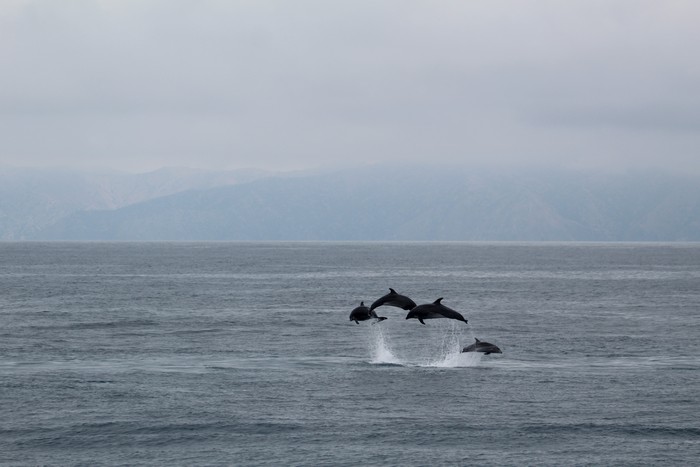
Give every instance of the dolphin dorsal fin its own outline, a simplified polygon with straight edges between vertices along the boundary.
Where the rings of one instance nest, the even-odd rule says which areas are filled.
[[[362,301],[361,300],[360,306],[364,306],[364,302]]]
[[[444,297],[442,297],[438,298],[437,300],[435,300],[434,304],[438,305],[440,304],[442,303],[440,303],[443,298]]]
[[[476,343],[482,342],[477,338],[475,338]]]
[[[393,288],[389,288],[391,294],[397,294],[397,293]]]

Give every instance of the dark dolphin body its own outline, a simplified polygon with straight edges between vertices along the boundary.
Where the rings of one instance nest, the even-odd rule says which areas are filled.
[[[470,345],[463,348],[462,352],[480,352],[486,355],[493,353],[503,353],[496,345],[486,342],[482,342],[477,338],[475,338],[475,343]]]
[[[390,288],[390,292],[372,303],[370,310],[374,310],[376,308],[383,305],[392,306],[401,308],[405,310],[410,310],[416,307],[416,303],[408,297],[397,293],[394,289]]]
[[[351,311],[349,319],[356,322],[356,324],[359,324],[359,321],[363,321],[376,318],[377,322],[387,319],[386,317],[379,317],[376,313],[365,306],[363,301],[360,305]]]
[[[423,320],[426,319],[434,319],[445,318],[458,320],[467,323],[467,320],[458,312],[440,303],[443,298],[440,298],[431,304],[423,304],[415,307],[407,314],[406,319],[410,319],[414,318],[419,320],[421,324],[425,324]]]

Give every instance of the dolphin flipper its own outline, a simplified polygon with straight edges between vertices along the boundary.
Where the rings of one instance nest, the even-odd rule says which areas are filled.
[[[372,325],[379,323],[382,321],[388,319],[385,317],[376,317],[377,321],[373,322]]]

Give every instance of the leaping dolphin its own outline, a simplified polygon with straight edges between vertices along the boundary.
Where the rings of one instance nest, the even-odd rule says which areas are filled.
[[[351,311],[349,319],[351,321],[355,321],[356,324],[359,324],[359,321],[363,321],[371,319],[375,319],[379,322],[388,318],[384,317],[379,317],[376,313],[365,306],[363,300],[360,305]]]
[[[442,297],[431,304],[423,304],[415,307],[407,314],[406,319],[418,319],[421,324],[425,324],[423,320],[426,319],[434,319],[445,318],[458,320],[467,323],[467,320],[458,312],[442,304],[441,303]]]
[[[475,343],[470,345],[463,348],[462,352],[480,352],[486,355],[493,353],[502,353],[499,347],[493,344],[486,342],[481,341],[477,338],[475,338]]]
[[[398,307],[405,310],[410,310],[416,307],[416,303],[408,297],[397,293],[393,288],[389,288],[390,292],[373,302],[369,309],[372,310],[383,305]]]

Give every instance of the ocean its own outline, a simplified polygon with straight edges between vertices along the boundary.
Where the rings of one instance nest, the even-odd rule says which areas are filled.
[[[700,453],[700,244],[609,243],[19,243],[0,243],[0,464],[5,465],[558,465],[699,465]],[[469,324],[447,319],[405,320],[406,310],[380,306],[381,324],[349,322],[349,312],[363,301],[367,306],[391,287],[421,304],[443,297],[442,303],[465,315]],[[498,345],[503,354],[460,353],[477,338]]]

